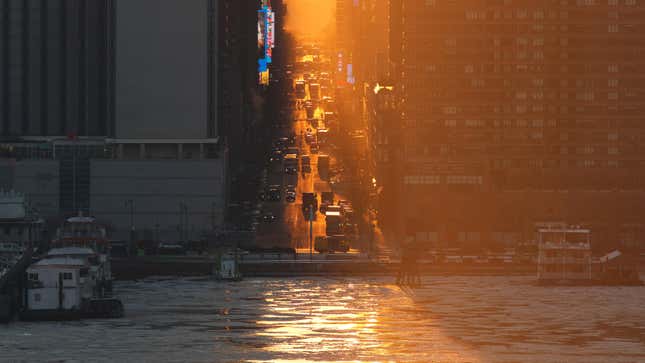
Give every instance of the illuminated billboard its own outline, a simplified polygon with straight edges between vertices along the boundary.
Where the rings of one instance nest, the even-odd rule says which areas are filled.
[[[269,1],[263,0],[260,10],[258,10],[258,46],[261,52],[260,58],[258,60],[258,66],[259,80],[260,84],[268,84],[268,66],[272,61],[272,52],[275,45],[275,14],[272,10]]]
[[[259,72],[259,83],[262,85],[268,85],[269,83],[270,78],[269,75],[269,71],[268,69],[262,72]]]

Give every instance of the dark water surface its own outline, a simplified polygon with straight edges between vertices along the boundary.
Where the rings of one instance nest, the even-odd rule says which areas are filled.
[[[367,362],[375,361],[458,362],[645,362],[645,287],[537,287],[531,277],[426,277],[422,289],[401,289],[389,278],[301,278],[271,279],[251,278],[233,284],[201,279],[157,279],[117,283],[116,290],[126,306],[126,317],[122,319],[56,323],[15,323],[0,327],[0,361],[190,361],[206,362],[267,361],[276,362],[344,361]]]

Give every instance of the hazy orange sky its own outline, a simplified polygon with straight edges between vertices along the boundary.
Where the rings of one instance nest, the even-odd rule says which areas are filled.
[[[327,33],[335,29],[332,23],[335,9],[335,0],[287,0],[288,10],[288,15],[286,23],[286,29],[299,36],[307,35],[315,37],[319,37],[324,30]],[[327,37],[331,34],[325,34]]]

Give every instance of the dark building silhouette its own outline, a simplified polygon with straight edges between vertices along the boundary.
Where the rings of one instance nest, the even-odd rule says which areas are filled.
[[[643,123],[645,84],[642,77],[645,46],[645,4],[632,1],[519,1],[498,0],[462,2],[426,0],[391,0],[390,5],[390,58],[403,131],[401,173],[398,177],[404,199],[396,230],[399,237],[407,236],[431,245],[462,246],[509,246],[532,239],[536,224],[551,222],[586,224],[593,229],[594,246],[622,243],[628,246],[644,246],[643,219],[645,215],[645,129]]]
[[[219,30],[218,35],[219,76],[220,80],[218,94],[220,98],[218,112],[219,130],[220,135],[225,138],[231,153],[231,157],[236,159],[245,153],[258,140],[254,139],[254,133],[258,132],[257,115],[258,108],[254,106],[254,97],[259,97],[258,92],[257,60],[259,56],[257,49],[258,38],[257,29],[259,1],[247,0],[222,0],[217,2],[218,6],[219,20],[218,24]]]
[[[6,187],[22,191],[45,218],[56,219],[83,211],[94,215],[112,226],[114,238],[130,238],[132,227],[146,236],[194,239],[223,225],[227,201],[228,159],[222,136],[239,135],[252,128],[249,107],[256,78],[257,1],[196,0],[0,0],[0,123],[3,158],[0,173]]]
[[[111,80],[109,76],[112,58],[110,28],[111,19],[110,14],[111,0],[1,0],[0,5],[0,134],[3,138],[21,136],[59,136],[72,133],[85,136],[102,136],[108,134],[111,117]]]

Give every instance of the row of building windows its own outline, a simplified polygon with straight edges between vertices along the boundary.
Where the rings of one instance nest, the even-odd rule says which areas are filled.
[[[443,183],[450,185],[481,185],[483,182],[483,177],[481,176],[447,175],[449,176],[427,175],[421,176],[404,176],[403,184],[408,185],[417,185],[421,184],[432,185],[437,185]]]
[[[472,117],[481,112],[497,114],[505,114],[509,117],[515,117],[513,115],[526,115],[530,113],[537,114],[547,114],[554,117],[558,116],[567,118],[569,114],[573,117],[581,117],[585,114],[591,119],[602,116],[614,118],[618,117],[627,118],[631,116],[636,116],[637,110],[622,106],[619,112],[616,107],[609,105],[605,106],[590,102],[585,105],[574,106],[562,105],[558,106],[554,105],[545,106],[535,105],[530,107],[524,104],[518,105],[492,106],[441,106],[436,103],[423,105],[415,104],[409,108],[407,112],[402,112],[402,116],[419,114],[419,116],[428,115],[432,116],[449,115],[465,115],[465,117]],[[510,100],[500,100],[499,102],[512,101]],[[405,106],[405,98],[401,104]],[[520,117],[532,117],[530,116],[517,116]]]
[[[509,232],[498,231],[490,233],[490,237],[493,241],[505,244],[506,245],[512,245],[518,243],[520,240],[520,234],[516,232]],[[482,239],[482,232],[464,231],[458,231],[455,239],[459,242],[480,242]],[[438,242],[440,237],[439,231],[419,231],[415,233],[415,240],[421,242]]]
[[[628,120],[600,120],[596,119],[560,120],[529,119],[509,120],[486,120],[465,118],[467,119],[451,119],[447,120],[427,119],[419,121],[412,119],[407,119],[404,124],[406,128],[436,128],[440,126],[448,128],[484,128],[525,129],[529,128],[538,129],[546,128],[553,129],[578,129],[586,131],[593,129],[642,128],[642,120],[638,119]],[[619,139],[618,132],[603,132],[599,131],[589,135],[595,140],[602,141],[606,139],[610,141],[614,141]],[[575,138],[567,132],[562,132],[560,139],[566,140]],[[632,133],[631,136],[637,135]],[[387,144],[387,142],[378,142],[383,143]]]
[[[471,10],[465,12],[466,19],[484,19],[491,17],[496,19],[501,18],[510,18],[514,16],[517,18],[533,17],[533,19],[544,19],[545,17],[554,18],[558,16],[565,19],[568,15],[566,11],[557,12],[552,10],[550,11],[540,8],[522,8],[503,11],[497,8],[480,11],[475,11]],[[621,5],[630,6],[637,6],[636,0],[560,0],[560,6],[583,7],[588,7],[592,6],[596,7],[608,5],[609,6],[617,6]],[[512,0],[490,0],[482,4],[482,6],[487,5],[491,7],[500,6],[508,6],[513,4]],[[435,0],[425,0],[425,7],[436,7],[438,3],[442,5],[456,5],[456,2],[443,2]]]
[[[468,231],[458,231],[456,237],[457,242],[466,243],[475,243],[480,242],[484,239],[481,235],[488,235],[488,239],[494,242],[500,243],[507,246],[512,246],[522,242],[521,234],[517,232],[500,231],[486,232],[487,233]],[[645,246],[645,239],[642,238],[642,232],[630,231],[624,231],[619,233],[619,243],[624,246],[629,247],[634,247]],[[417,231],[414,235],[415,240],[419,242],[439,242],[442,237],[440,233],[436,231]],[[585,256],[582,252],[571,257],[581,258]],[[547,257],[558,257],[557,253],[556,255]]]
[[[632,160],[607,160],[585,159],[572,160],[562,159],[527,159],[494,159],[490,165],[495,169],[518,168],[567,168],[571,167],[592,168],[636,168],[645,166],[644,161]]]
[[[645,161],[641,160],[609,160],[587,159],[576,159],[572,160],[566,159],[495,159],[491,158],[488,163],[492,169],[569,169],[573,167],[582,168],[620,168],[631,169],[645,167]],[[404,176],[403,182],[407,185],[422,184],[482,184],[483,180],[482,176],[464,176],[414,175]],[[409,160],[423,161],[423,157],[417,157],[409,156]],[[436,159],[428,159],[428,161],[437,163]]]
[[[448,73],[457,74],[461,73],[468,74],[496,74],[500,73],[517,74],[535,74],[536,72],[561,73],[576,73],[580,72],[589,73],[594,73],[600,76],[604,76],[608,73],[618,73],[622,71],[621,75],[628,80],[628,73],[639,73],[639,65],[620,65],[611,63],[606,65],[597,63],[591,64],[570,64],[559,62],[555,64],[516,62],[502,64],[482,62],[476,65],[467,64],[462,67],[460,64],[452,64],[446,63],[438,64],[432,63],[423,65],[422,70],[428,73],[435,73],[444,74]],[[562,80],[560,76],[555,80]],[[564,83],[565,87],[568,84]]]

